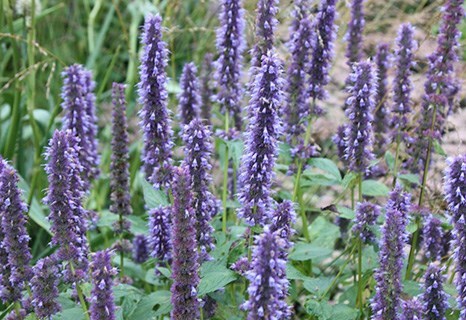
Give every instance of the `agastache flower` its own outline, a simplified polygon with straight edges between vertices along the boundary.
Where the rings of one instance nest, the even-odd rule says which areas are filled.
[[[180,83],[181,92],[178,97],[179,101],[179,108],[182,126],[187,125],[194,119],[199,118],[200,114],[200,102],[199,87],[199,82],[197,76],[197,69],[194,63],[186,63],[181,76]]]
[[[194,198],[192,206],[195,213],[196,221],[197,240],[200,250],[200,262],[210,259],[208,252],[214,248],[212,239],[213,227],[209,224],[212,218],[219,210],[218,202],[209,189],[212,179],[211,174],[212,166],[210,162],[212,155],[211,134],[209,130],[205,127],[199,119],[193,119],[185,129],[183,139],[185,143],[186,156],[183,164],[188,168],[191,179],[191,189]]]
[[[363,202],[357,204],[356,209],[356,216],[354,221],[354,225],[352,229],[353,233],[364,243],[370,243],[375,241],[375,235],[372,229],[375,225],[380,214],[380,210],[379,206],[369,202]]]
[[[31,302],[34,309],[34,313],[40,318],[48,319],[61,310],[61,306],[58,301],[59,293],[58,287],[59,283],[59,271],[56,260],[53,256],[40,259],[33,268],[34,275],[31,280],[32,301]]]
[[[423,238],[423,246],[425,253],[426,258],[434,261],[441,259],[443,248],[443,241],[444,233],[441,225],[441,221],[433,216],[432,214],[428,214],[425,218],[424,225],[422,232]]]
[[[133,260],[137,263],[144,263],[149,258],[149,254],[148,241],[146,236],[142,235],[136,235],[133,240],[133,245],[132,243],[133,251]]]
[[[247,224],[254,225],[263,224],[270,216],[269,206],[271,202],[270,191],[273,175],[273,169],[277,153],[277,143],[280,131],[280,125],[277,113],[282,104],[282,92],[281,65],[275,54],[269,53],[263,57],[261,68],[255,78],[254,90],[249,104],[250,114],[254,114],[248,129],[247,139],[240,172],[240,189],[239,200],[242,206],[238,211],[238,216],[246,220]]]
[[[346,156],[347,142],[346,136],[346,132],[348,132],[348,129],[349,125],[347,124],[343,124],[339,126],[338,125],[337,132],[332,138],[333,143],[336,145],[337,150],[337,154],[341,162],[346,166],[348,166],[349,162]]]
[[[293,202],[286,200],[281,203],[277,205],[277,207],[274,211],[270,226],[269,227],[272,232],[276,232],[285,242],[285,250],[292,248],[291,237],[295,232],[291,225],[296,222],[296,215]]]
[[[170,260],[171,256],[171,231],[170,233],[171,225],[171,207],[159,207],[149,211],[149,245],[151,256],[156,258],[160,261],[166,262]]]
[[[64,111],[63,122],[63,130],[71,130],[75,136],[79,139],[79,160],[84,169],[82,173],[83,186],[83,190],[87,192],[93,179],[97,177],[99,172],[98,169],[99,158],[97,152],[97,143],[96,138],[97,132],[95,110],[95,97],[93,91],[95,86],[90,71],[85,70],[83,66],[75,64],[68,67],[63,71],[62,76],[64,82],[61,95],[63,100],[62,107]]]
[[[5,278],[2,282],[7,286],[0,288],[1,298],[5,301],[9,301],[16,302],[20,301],[22,295],[21,291],[29,280],[32,274],[32,270],[29,264],[32,257],[29,246],[29,237],[26,226],[27,222],[27,207],[21,198],[22,193],[18,187],[19,178],[15,170],[8,164],[0,158],[2,169],[0,173],[0,214],[2,234],[0,246],[6,255],[6,265],[1,267],[9,270],[1,276],[3,277],[8,276],[8,280]]]
[[[445,199],[452,217],[452,221],[455,223],[462,217],[466,215],[466,155],[458,155],[460,156],[449,158],[447,160],[447,167],[445,170],[444,187]]]
[[[126,102],[124,94],[125,86],[117,83],[113,83],[112,98],[113,106],[112,121],[112,153],[110,169],[110,175],[111,199],[112,203],[110,207],[110,211],[117,215],[126,216],[130,215],[132,212],[130,201],[129,182],[129,160],[127,123],[126,112]],[[120,220],[116,226],[116,231],[119,232],[127,231],[128,224]]]
[[[352,64],[361,60],[362,52],[362,43],[363,31],[365,24],[364,12],[363,10],[364,4],[364,0],[352,0],[350,6],[351,15],[347,31],[344,38],[347,43],[346,56],[348,59],[348,65],[351,66]]]
[[[455,279],[455,283],[458,294],[456,300],[458,304],[458,308],[460,311],[460,319],[462,320],[466,319],[466,224],[464,215],[462,215],[456,222],[454,225],[454,240],[453,244],[454,250],[454,259],[456,266],[455,270],[456,272]]]
[[[443,288],[444,277],[442,273],[443,269],[439,268],[435,263],[431,263],[428,267],[424,277],[425,282],[423,286],[424,291],[422,296],[423,306],[423,319],[428,320],[446,320],[445,314],[449,306],[448,301],[448,297]]]
[[[144,142],[143,157],[144,169],[146,177],[156,188],[168,188],[171,182],[172,154],[172,148],[173,144],[172,139],[173,134],[167,106],[168,100],[166,70],[168,53],[166,48],[166,44],[162,39],[162,20],[159,15],[155,16],[149,15],[145,20],[142,41],[144,47],[141,59],[140,76],[141,79],[138,85],[139,103],[143,106],[139,113],[141,120],[140,125],[143,130]]]
[[[91,269],[92,286],[90,306],[90,316],[91,320],[115,320],[115,305],[113,293],[113,277],[117,274],[117,270],[111,266],[111,252],[108,250],[104,250],[95,253],[92,258]]]
[[[286,303],[285,299],[287,294],[289,283],[286,277],[286,262],[282,257],[281,251],[285,250],[286,245],[286,241],[279,236],[277,232],[273,232],[266,226],[262,234],[256,237],[252,255],[251,268],[246,274],[249,284],[248,289],[249,299],[241,306],[247,313],[247,320],[270,319],[288,319],[291,315],[291,309]]]
[[[243,58],[242,55],[245,48],[244,29],[244,11],[242,7],[242,0],[222,0],[220,14],[219,18],[220,22],[220,26],[217,31],[217,36],[216,45],[219,56],[216,65],[216,70],[215,79],[218,84],[218,92],[216,98],[223,112],[227,112],[233,120],[235,128],[240,132],[242,128],[241,105],[241,101],[243,93],[240,82]]]
[[[191,178],[186,168],[176,168],[174,172],[173,197],[174,201],[173,208],[172,240],[173,246],[172,255],[173,257],[172,270],[173,283],[171,287],[172,296],[171,300],[173,307],[171,314],[171,319],[177,320],[194,319],[199,319],[199,302],[197,296],[197,287],[199,282],[199,278],[198,274],[199,270],[196,235],[195,222],[195,213],[192,206],[193,196],[191,192]]]
[[[408,221],[408,215],[410,208],[410,195],[404,192],[399,184],[391,193],[386,206],[386,214],[385,223],[382,227],[382,237],[380,243],[379,261],[380,265],[375,274],[376,286],[376,292],[371,304],[372,308],[372,320],[399,319],[398,310],[401,305],[401,301],[400,297],[402,290],[401,273],[403,266],[404,251],[403,250],[407,237],[406,228]]]
[[[201,107],[201,118],[206,124],[211,125],[211,110],[213,102],[214,92],[212,81],[213,69],[214,65],[213,58],[213,54],[207,53],[204,57],[200,79],[200,85]]]
[[[344,139],[346,144],[345,156],[349,164],[349,168],[354,172],[363,173],[367,172],[370,162],[374,157],[372,150],[372,123],[373,118],[372,114],[374,107],[374,103],[373,99],[375,91],[374,78],[371,68],[371,64],[367,62],[362,62],[351,65],[353,70],[349,77],[351,83],[348,87],[349,97],[346,102],[347,108],[345,112],[350,124],[347,126]]]
[[[400,316],[400,320],[421,320],[422,309],[422,305],[419,300],[415,297],[414,298],[402,302],[402,311]]]
[[[8,253],[5,249],[1,244],[4,238],[4,234],[1,225],[1,219],[2,215],[0,212],[0,297],[4,303],[9,299],[9,287],[10,289],[9,279],[11,271],[8,267]],[[0,156],[0,177],[3,173],[4,168],[5,170],[6,163]],[[1,187],[1,179],[0,181],[0,189]],[[0,208],[2,206],[0,203]],[[2,211],[3,213],[3,208]]]

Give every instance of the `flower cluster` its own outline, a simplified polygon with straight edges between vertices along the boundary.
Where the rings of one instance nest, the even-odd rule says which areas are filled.
[[[439,268],[436,264],[431,263],[428,267],[424,277],[425,281],[424,286],[424,292],[422,296],[423,306],[423,319],[430,320],[445,320],[446,311],[449,306],[448,301],[448,297],[443,288],[444,277],[442,273],[443,269]]]
[[[441,221],[433,216],[432,214],[428,214],[424,220],[423,235],[423,247],[425,251],[425,256],[429,259],[434,261],[440,259],[442,255],[443,249],[443,241],[444,233],[441,225]]]
[[[178,97],[179,103],[179,112],[181,120],[181,125],[187,125],[194,119],[199,118],[200,114],[200,106],[201,102],[199,82],[197,76],[197,69],[194,63],[186,63],[181,76],[180,83],[181,92]]]
[[[92,262],[90,266],[92,277],[92,285],[90,315],[92,320],[115,320],[115,304],[113,294],[113,277],[117,274],[117,270],[111,266],[111,252],[108,250],[104,250],[95,253],[92,258]]]
[[[211,121],[211,110],[213,101],[214,91],[214,87],[211,79],[214,72],[213,69],[214,65],[213,60],[213,54],[207,53],[204,58],[201,72],[200,81],[201,114],[201,119],[210,125]]]
[[[171,207],[159,207],[149,211],[149,240],[148,238],[149,250],[151,256],[156,258],[160,261],[169,261],[171,257],[171,241],[170,243],[171,235],[170,231],[171,227]]]
[[[351,66],[352,64],[361,60],[362,52],[362,43],[363,31],[365,24],[364,12],[363,10],[364,4],[364,0],[352,0],[350,5],[351,17],[348,26],[347,32],[344,37],[347,42],[346,56],[348,59],[348,65]]]
[[[374,232],[371,228],[375,225],[380,214],[380,208],[376,205],[369,202],[363,202],[357,204],[356,211],[356,215],[352,231],[356,235],[360,238],[363,243],[369,243],[375,241],[375,236]]]
[[[423,318],[421,317],[422,311],[422,305],[420,301],[415,297],[411,299],[403,301],[402,304],[402,312],[400,316],[400,320],[420,320]]]
[[[58,301],[59,292],[58,288],[59,280],[59,271],[54,256],[41,259],[37,262],[33,269],[34,275],[31,281],[32,301],[31,301],[35,314],[40,318],[49,318],[53,315],[61,310],[61,307]]]
[[[143,263],[149,258],[149,254],[148,241],[146,236],[144,235],[136,235],[133,240],[132,246],[133,252],[133,260],[137,263]]]

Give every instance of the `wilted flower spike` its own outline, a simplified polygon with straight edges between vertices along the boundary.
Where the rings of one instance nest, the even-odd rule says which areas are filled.
[[[447,159],[447,168],[445,169],[444,188],[445,199],[452,217],[453,222],[456,223],[462,216],[466,216],[466,155],[460,155],[456,157]]]
[[[271,201],[270,190],[272,179],[274,175],[273,170],[277,153],[277,143],[280,131],[280,123],[277,113],[282,104],[282,93],[281,64],[275,55],[270,52],[262,58],[262,66],[255,78],[254,90],[249,104],[250,114],[254,114],[248,129],[245,151],[241,162],[242,166],[240,172],[240,190],[239,199],[241,206],[238,211],[238,216],[251,225],[257,225],[264,224],[270,217],[270,205]]]
[[[168,54],[165,43],[162,39],[162,20],[160,16],[156,16],[148,15],[145,20],[143,35],[141,40],[144,47],[141,59],[140,74],[140,81],[138,85],[139,103],[143,106],[139,113],[141,120],[140,125],[143,131],[144,141],[143,157],[144,169],[146,177],[156,188],[168,188],[171,182],[173,134],[167,106],[168,99],[168,95],[166,87],[167,83],[166,73],[167,59]]]
[[[131,214],[132,210],[130,202],[129,181],[129,156],[128,145],[129,145],[127,128],[126,107],[126,102],[124,94],[125,90],[125,86],[117,83],[113,83],[112,98],[113,106],[112,121],[112,153],[110,169],[110,175],[111,199],[112,203],[110,207],[110,211],[118,215],[126,216]],[[117,232],[123,232],[129,224],[119,223]]]
[[[372,308],[372,320],[399,319],[398,310],[401,305],[401,301],[400,296],[402,291],[401,272],[403,267],[404,247],[407,237],[406,229],[410,207],[410,195],[404,192],[398,184],[391,193],[386,206],[386,216],[385,223],[382,227],[382,237],[380,241],[380,246],[379,259],[380,265],[375,274],[376,286],[376,292],[371,304]]]
[[[113,277],[117,274],[117,270],[111,266],[111,252],[108,250],[104,250],[95,253],[93,256],[91,266],[92,284],[92,288],[90,306],[90,316],[91,320],[115,320],[115,305],[113,293]]]
[[[211,171],[212,167],[210,160],[212,155],[211,134],[209,130],[202,123],[200,119],[194,119],[185,128],[185,132],[183,138],[185,144],[186,156],[183,164],[188,168],[191,179],[191,189],[194,199],[192,204],[196,219],[197,240],[200,250],[200,262],[210,259],[208,252],[214,248],[212,238],[213,228],[210,224],[212,217],[216,215],[219,210],[219,206],[216,198],[209,190],[211,182]]]
[[[362,48],[363,40],[362,40],[365,23],[364,13],[363,9],[365,0],[352,0],[350,5],[351,15],[346,35],[344,37],[347,42],[346,56],[348,59],[348,65],[352,66],[352,64],[361,60],[362,52]]]
[[[448,297],[443,288],[444,277],[442,273],[443,269],[439,268],[436,264],[431,263],[428,267],[424,278],[425,282],[423,286],[424,291],[422,296],[423,306],[423,319],[428,320],[445,320],[446,311],[449,306],[448,301]]]
[[[33,269],[34,275],[31,281],[32,301],[32,305],[34,308],[34,313],[40,318],[48,319],[61,310],[61,306],[58,300],[59,292],[58,288],[59,282],[59,271],[56,260],[52,257],[46,257],[37,262]]]
[[[210,125],[212,113],[211,109],[213,104],[214,90],[212,82],[213,68],[213,54],[207,53],[204,57],[200,79],[200,85],[201,107],[201,118],[206,124]]]
[[[235,128],[240,132],[242,128],[241,105],[241,101],[243,93],[240,82],[243,57],[243,52],[245,48],[244,29],[244,11],[242,7],[242,0],[222,0],[220,14],[219,18],[220,22],[220,26],[217,30],[217,36],[216,45],[219,56],[216,65],[216,71],[215,78],[219,87],[216,99],[219,103],[222,110],[230,115],[234,122]]]
[[[415,297],[414,298],[402,302],[402,311],[400,316],[400,320],[420,320],[423,318],[421,317],[422,311],[422,305],[420,301]]]
[[[188,63],[184,66],[180,81],[181,92],[178,97],[179,101],[179,105],[181,121],[181,126],[187,125],[194,119],[199,118],[200,114],[200,102],[199,87],[199,82],[197,76],[197,69],[194,63]]]
[[[148,241],[146,236],[144,235],[136,235],[133,240],[132,248],[133,250],[133,260],[137,263],[143,263],[149,258],[149,254]]]
[[[171,207],[159,207],[161,208],[156,208],[149,211],[149,250],[152,257],[156,258],[160,261],[166,262],[170,260],[171,256],[171,231],[170,233],[171,225]]]
[[[3,301],[19,302],[22,295],[22,291],[32,275],[32,270],[29,264],[32,257],[29,246],[29,242],[30,238],[27,232],[27,209],[26,205],[21,198],[21,192],[18,186],[19,179],[15,170],[8,164],[0,158],[2,169],[0,173],[0,205],[1,233],[3,237],[1,241],[0,245],[7,255],[6,265],[1,267],[9,270],[2,276],[7,276],[10,278],[4,280],[6,287],[0,288]]]
[[[433,216],[432,214],[428,214],[425,218],[423,230],[422,234],[423,238],[423,246],[425,253],[426,258],[433,261],[440,260],[442,255],[443,247],[443,243],[444,233],[441,225],[441,221]]]
[[[198,274],[199,270],[195,223],[195,213],[192,207],[192,194],[190,190],[191,180],[187,168],[176,168],[174,174],[173,197],[174,201],[172,214],[173,218],[172,231],[173,255],[172,270],[173,283],[171,287],[172,296],[171,300],[173,307],[171,314],[171,319],[176,320],[194,319],[199,319],[199,303],[197,295],[197,287],[199,282],[199,278]]]
[[[285,250],[286,242],[276,232],[272,232],[266,225],[262,234],[256,237],[252,255],[251,269],[246,273],[246,277],[249,281],[249,285],[247,290],[249,295],[249,300],[244,303],[242,307],[247,313],[247,320],[272,319],[289,319],[291,316],[291,309],[286,303],[285,299],[287,295],[289,283],[286,277],[286,261],[282,259],[280,252]]]
[[[346,102],[347,108],[345,112],[350,124],[346,127],[345,138],[345,156],[349,164],[349,168],[354,172],[363,173],[367,172],[370,162],[374,157],[372,150],[372,124],[373,116],[375,87],[371,64],[367,62],[363,62],[352,65],[353,70],[349,77],[349,86],[348,84],[349,97]]]
[[[375,235],[372,229],[376,223],[378,218],[380,214],[380,210],[379,206],[369,202],[363,202],[357,204],[356,209],[356,215],[354,223],[352,230],[355,235],[360,238],[363,243],[369,243],[375,241]]]

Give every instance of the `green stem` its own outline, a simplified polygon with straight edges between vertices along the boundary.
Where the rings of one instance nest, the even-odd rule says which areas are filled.
[[[398,134],[397,136],[396,143],[395,160],[393,172],[393,178],[392,187],[394,188],[396,184],[397,179],[398,163],[400,144],[400,135]]]
[[[223,205],[222,226],[222,230],[226,235],[227,227],[227,208],[228,186],[228,179],[229,157],[229,149],[227,144],[225,144],[225,150],[224,165],[223,180],[222,201]],[[228,133],[229,129],[229,115],[228,110],[225,115],[225,132]]]
[[[299,210],[302,222],[302,231],[305,238],[308,243],[310,240],[310,236],[308,228],[308,222],[305,207],[304,209],[303,199],[303,195],[301,190],[299,190],[298,193],[298,201],[300,205]]]
[[[123,279],[124,275],[124,254],[123,250],[120,250],[120,270],[119,275],[120,279]],[[124,219],[122,214],[120,212],[119,217],[119,222],[121,230],[120,231],[120,240],[122,243],[124,239],[123,230]]]
[[[84,312],[85,317],[87,320],[91,320],[90,319],[88,312],[87,304],[86,304],[82,290],[79,283],[75,282],[76,289],[80,303]],[[70,268],[73,275],[73,276],[75,275],[75,271],[74,267],[72,263],[70,263]]]
[[[362,242],[359,238],[358,241],[358,288],[357,301],[357,305],[359,305],[360,314],[363,315],[363,304],[364,306],[363,299],[363,293],[364,287],[363,289],[362,272]]]
[[[88,24],[88,48],[89,52],[93,52],[95,50],[95,46],[94,27],[95,21],[103,2],[102,0],[97,0],[89,15]]]

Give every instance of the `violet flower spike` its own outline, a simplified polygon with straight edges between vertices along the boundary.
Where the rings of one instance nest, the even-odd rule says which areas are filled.
[[[113,293],[113,277],[117,274],[117,270],[111,266],[111,251],[106,250],[96,252],[93,256],[91,265],[92,285],[90,308],[90,320],[115,320],[115,305]]]
[[[19,179],[15,169],[0,158],[2,168],[0,175],[0,206],[1,232],[3,237],[0,244],[6,255],[6,265],[1,267],[8,270],[1,277],[8,276],[8,279],[2,280],[6,287],[0,287],[0,294],[3,301],[20,302],[22,295],[22,291],[32,275],[32,270],[29,264],[32,258],[29,243],[30,238],[27,231],[27,207],[21,197],[22,193],[18,186]]]
[[[157,258],[161,262],[166,262],[170,261],[171,257],[171,211],[171,207],[159,207],[149,211],[149,237],[148,241],[150,250],[150,255],[155,258]]]
[[[251,120],[248,130],[245,151],[242,158],[239,178],[240,188],[239,199],[241,206],[238,210],[238,217],[244,219],[248,225],[263,225],[270,217],[270,205],[271,201],[270,192],[271,185],[274,174],[273,169],[277,155],[277,144],[281,128],[278,112],[282,105],[282,91],[281,64],[277,58],[271,51],[263,57],[261,69],[255,78],[254,90],[248,107],[254,116]]]
[[[367,172],[371,161],[374,157],[372,150],[372,142],[373,138],[372,125],[373,116],[375,87],[371,64],[367,62],[363,62],[352,65],[353,70],[349,77],[351,85],[348,85],[349,97],[346,102],[347,108],[345,112],[350,124],[346,127],[345,138],[346,149],[345,150],[345,156],[349,164],[349,169],[358,173],[363,173]]]
[[[352,230],[355,235],[364,243],[370,243],[375,241],[375,235],[373,230],[372,230],[375,225],[380,214],[380,207],[372,203],[368,202],[357,203],[356,210],[356,215],[353,226]]]
[[[218,213],[219,209],[219,205],[217,200],[213,194],[209,190],[212,179],[211,174],[212,166],[210,162],[212,157],[211,133],[207,127],[205,127],[199,119],[194,119],[185,128],[183,138],[185,145],[186,154],[184,162],[184,166],[188,168],[191,179],[191,187],[194,197],[192,205],[196,218],[196,222],[197,240],[200,251],[200,263],[210,259],[209,252],[215,248],[212,235],[214,230],[210,224],[212,217]]]
[[[168,53],[165,43],[162,38],[162,18],[158,15],[154,16],[150,15],[145,18],[143,35],[141,41],[144,46],[143,53],[141,58],[140,75],[140,81],[138,85],[139,103],[143,106],[139,113],[141,120],[140,125],[143,130],[144,142],[143,157],[144,169],[146,177],[151,184],[156,188],[168,188],[172,180],[172,147],[173,147],[171,123],[167,106],[168,100],[168,93],[166,87],[167,83],[166,70]]]
[[[445,169],[444,188],[445,199],[447,203],[450,214],[451,212],[453,224],[457,223],[461,217],[466,215],[466,155],[460,155],[456,157],[447,158],[447,168]]]
[[[421,313],[422,315],[422,306],[421,302],[416,297],[413,298],[402,302],[402,311],[400,316],[400,320],[422,320]]]
[[[461,216],[454,225],[454,243],[453,241],[454,253],[455,269],[456,273],[455,278],[455,284],[458,294],[456,300],[460,311],[460,315],[459,320],[466,320],[466,226],[465,217]]]
[[[211,124],[212,111],[211,110],[213,102],[214,92],[214,86],[211,79],[214,73],[213,66],[214,68],[213,55],[214,54],[208,53],[204,56],[200,79],[200,85],[201,107],[201,118],[207,125]]]
[[[144,235],[136,235],[133,240],[132,246],[133,252],[133,260],[137,263],[141,264],[148,260],[149,256],[148,240],[146,236]]]
[[[196,319],[200,319],[199,308],[199,303],[197,295],[197,287],[199,283],[199,277],[198,275],[199,269],[195,223],[195,213],[192,206],[193,196],[191,192],[191,179],[187,168],[175,168],[174,175],[173,195],[174,201],[172,214],[173,218],[172,231],[172,239],[173,247],[172,254],[173,258],[172,267],[172,271],[173,283],[171,287],[172,296],[171,301],[173,308],[171,312],[171,319],[175,320]]]
[[[425,282],[423,286],[424,291],[422,296],[423,306],[423,319],[428,320],[446,320],[446,311],[449,307],[448,300],[448,296],[443,289],[444,275],[442,274],[443,270],[433,263],[431,263],[428,267],[424,278]]]
[[[222,112],[227,112],[234,122],[234,126],[238,131],[242,131],[241,103],[243,92],[240,80],[243,60],[243,54],[245,47],[244,30],[245,26],[244,15],[244,11],[242,5],[242,0],[222,0],[219,18],[220,22],[220,26],[217,30],[217,36],[216,45],[219,56],[216,62],[216,68],[215,79],[218,85],[218,92],[216,97]]]
[[[59,269],[56,261],[53,256],[40,259],[33,268],[34,274],[31,280],[32,301],[31,302],[34,309],[34,313],[40,318],[50,319],[55,314],[61,311],[61,306],[58,301],[59,293],[58,287],[59,283]]]
[[[270,226],[269,227],[271,232],[276,232],[285,242],[285,249],[288,250],[292,247],[291,237],[296,231],[291,227],[296,221],[296,215],[294,205],[292,201],[286,200],[281,203],[277,205],[277,207],[274,211]],[[282,258],[286,257],[285,254]]]
[[[443,248],[443,243],[444,233],[441,225],[441,221],[433,216],[430,212],[425,218],[424,221],[422,233],[423,246],[426,258],[432,261],[440,260],[442,256]]]
[[[179,109],[181,120],[181,127],[190,123],[194,119],[198,119],[200,115],[200,110],[201,98],[199,92],[200,90],[199,85],[199,81],[197,77],[197,69],[194,63],[186,63],[181,76],[180,83],[181,92],[178,97],[179,101]]]
[[[291,309],[286,303],[285,299],[288,293],[288,289],[289,283],[286,277],[286,261],[282,259],[280,252],[286,249],[286,241],[279,236],[277,232],[273,232],[266,226],[262,234],[256,237],[252,254],[251,269],[245,273],[249,283],[248,290],[249,298],[241,307],[247,312],[247,320],[272,319],[290,319],[291,315]]]
[[[3,213],[2,205],[4,202],[3,200],[0,204],[0,298],[4,303],[8,302],[10,294],[9,293],[10,289],[10,284],[9,280],[11,272],[11,270],[8,266],[8,253],[4,247],[1,244],[4,238],[4,234],[1,225],[1,220]],[[0,157],[0,177],[2,175],[7,163]],[[0,182],[1,185],[1,179]]]
[[[112,92],[113,113],[112,114],[112,152],[110,170],[111,205],[110,210],[113,214],[121,215],[122,219],[116,223],[116,233],[128,231],[128,222],[124,223],[124,216],[129,216],[132,212],[130,200],[129,183],[129,152],[128,147],[129,143],[126,111],[125,86],[121,84],[113,83]]]
[[[402,190],[401,186],[397,185],[391,193],[386,206],[386,216],[385,223],[382,227],[382,237],[380,241],[380,248],[379,257],[380,267],[375,271],[376,288],[376,292],[374,297],[371,302],[373,320],[399,319],[398,310],[401,305],[401,300],[400,296],[402,291],[401,273],[403,266],[404,250],[403,250],[407,237],[406,227],[408,223],[408,216],[410,209],[410,195]]]
[[[364,0],[352,0],[350,6],[351,15],[350,20],[348,26],[347,32],[344,37],[345,41],[347,41],[346,57],[349,59],[347,63],[350,67],[353,63],[361,61],[362,56],[363,32],[365,27],[364,8]]]

